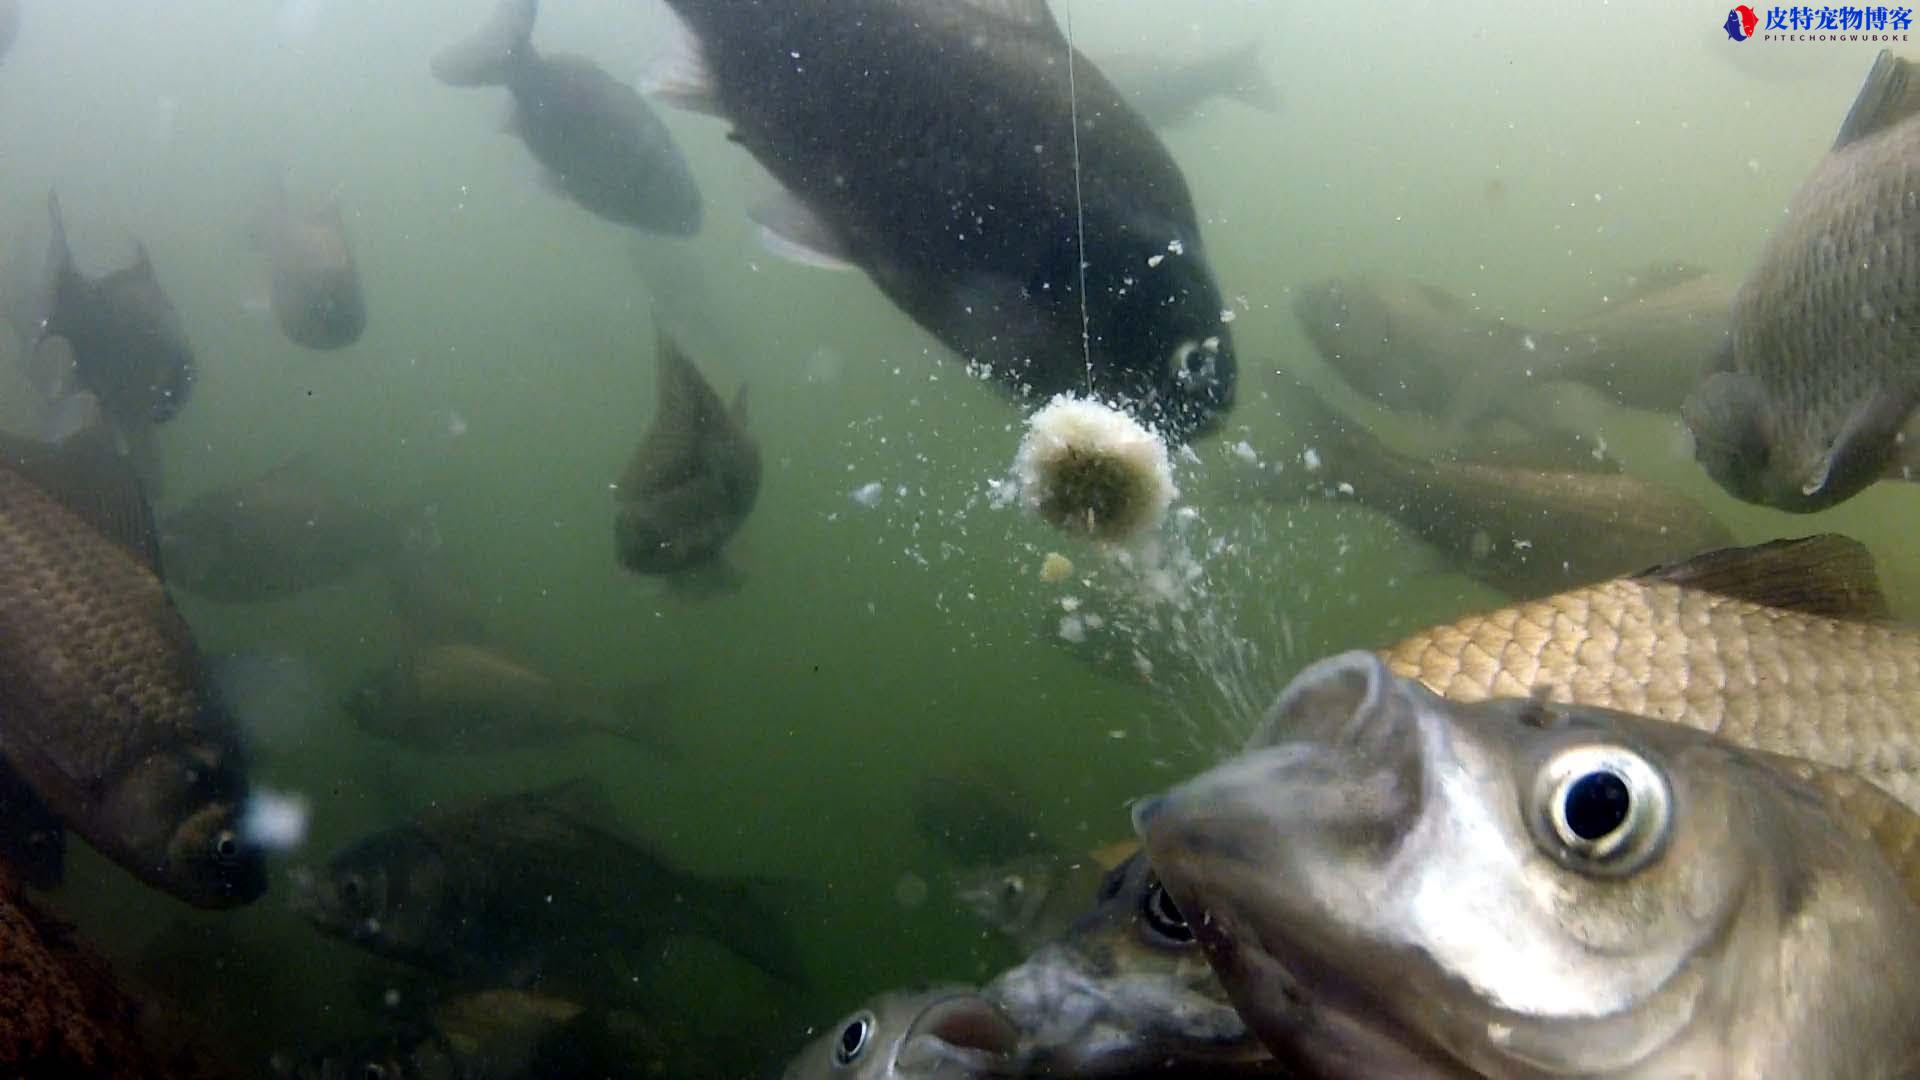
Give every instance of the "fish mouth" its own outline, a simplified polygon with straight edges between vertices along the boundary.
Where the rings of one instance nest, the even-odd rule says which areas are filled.
[[[944,997],[926,1006],[912,1024],[895,1055],[894,1072],[903,1075],[933,1075],[944,1066],[957,1066],[971,1073],[1004,1073],[1020,1043],[1020,1030],[996,1003],[975,992],[963,992]]]

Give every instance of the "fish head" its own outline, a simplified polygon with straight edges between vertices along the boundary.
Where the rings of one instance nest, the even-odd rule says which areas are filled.
[[[1097,893],[1095,906],[1056,941],[1037,949],[1027,960],[997,977],[985,990],[1022,1029],[1020,1064],[1029,1071],[1066,1075],[1133,1075],[1179,1066],[1229,1065],[1266,1059],[1266,1051],[1235,1010],[1206,961],[1195,933],[1140,852],[1111,870]]]
[[[1462,1066],[1485,1073],[1724,1073],[1726,1045],[1714,1046],[1715,1013],[1740,987],[1769,985],[1755,965],[1778,961],[1783,897],[1805,894],[1807,863],[1843,829],[1809,822],[1778,777],[1759,778],[1734,749],[1699,732],[1616,713],[1517,700],[1458,706],[1390,673],[1373,654],[1352,653],[1314,665],[1288,687],[1243,755],[1135,810],[1150,859],[1185,912],[1239,1010],[1283,1063],[1370,1075],[1455,1075]],[[1749,1002],[1750,1015],[1775,1015],[1777,1002]]]
[[[111,836],[133,856],[127,864],[139,867],[142,876],[171,895],[201,908],[227,908],[246,904],[263,895],[267,887],[264,851],[243,826],[248,784],[237,748],[205,742],[166,746],[152,752],[114,779],[102,792],[90,815],[96,835]]]
[[[1458,375],[1440,360],[1434,344],[1461,332],[1466,320],[1457,314],[1458,301],[1419,283],[1362,276],[1349,276],[1318,280],[1293,288],[1292,309],[1296,320],[1320,356],[1356,391],[1388,407],[1435,415],[1443,412],[1456,391]]]
[[[850,1080],[965,1080],[977,1076],[1006,1075],[1020,1035],[1008,1017],[990,1000],[967,987],[941,986],[922,990],[890,992],[877,997],[824,1032],[791,1061],[783,1074],[786,1080],[843,1077]]]
[[[133,266],[113,272],[99,282],[104,302],[126,326],[138,328],[139,358],[122,358],[116,362],[134,365],[124,385],[113,389],[102,388],[103,396],[142,403],[146,419],[158,424],[174,418],[187,401],[196,378],[197,362],[181,316],[162,289],[143,244]]]
[[[621,503],[616,513],[615,534],[617,556],[621,565],[636,573],[661,574],[676,572],[715,558],[736,521],[715,515],[710,499],[703,502],[685,498],[665,497]]]
[[[293,905],[298,912],[323,931],[351,941],[381,955],[404,960],[426,960],[435,949],[446,947],[446,911],[452,886],[447,865],[432,841],[411,827],[403,826],[369,836],[334,857],[319,874],[304,868],[295,874]]]

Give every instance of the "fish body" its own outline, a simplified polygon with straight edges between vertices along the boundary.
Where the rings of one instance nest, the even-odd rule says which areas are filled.
[[[1659,264],[1633,273],[1609,291],[1599,306],[1557,327],[1529,327],[1493,314],[1472,301],[1414,280],[1360,274],[1310,283],[1296,289],[1292,310],[1318,352],[1356,391],[1392,409],[1443,419],[1463,428],[1489,417],[1505,417],[1533,427],[1540,422],[1513,403],[1514,386],[1560,380],[1585,383],[1624,407],[1676,412],[1727,339],[1734,287],[1727,279],[1680,264]]]
[[[780,181],[786,196],[760,223],[789,247],[861,269],[891,301],[966,362],[988,372],[1008,391],[1040,402],[1069,390],[1118,399],[1178,440],[1208,431],[1233,405],[1235,357],[1185,177],[1150,127],[1090,61],[1073,52],[1041,0],[986,3],[881,0],[765,5],[738,0],[670,0],[699,47],[699,82],[678,98],[731,121],[733,138]]]
[[[1279,93],[1260,61],[1260,44],[1257,40],[1181,58],[1150,54],[1128,54],[1102,57],[1098,65],[1123,96],[1150,124],[1162,129],[1182,126],[1198,118],[1208,104],[1217,99],[1231,99],[1270,114],[1280,107]]]
[[[802,977],[792,940],[775,912],[755,896],[752,883],[688,874],[620,834],[606,798],[592,784],[577,782],[440,809],[362,839],[336,855],[320,872],[298,874],[295,906],[317,927],[385,957],[467,983],[559,994],[620,992],[663,935],[691,932],[709,937],[774,977],[795,982]]]
[[[400,517],[335,484],[303,457],[296,457],[246,483],[201,494],[161,518],[161,544],[166,557],[169,582],[201,596],[231,604],[277,600],[342,579],[365,565],[399,553],[405,537]]]
[[[271,272],[270,307],[286,337],[305,348],[320,350],[340,349],[358,341],[366,325],[367,311],[361,283],[342,213],[337,201],[331,197],[317,207],[302,210],[291,207],[283,188],[264,216],[261,227]]]
[[[1825,536],[1711,553],[1661,568],[1474,615],[1411,635],[1382,652],[1390,669],[1451,699],[1464,702],[1541,693],[1551,701],[1618,709],[1707,731],[1745,747],[1802,758],[1858,773],[1917,810],[1920,802],[1920,631],[1887,621],[1866,549],[1843,537]]]
[[[1700,462],[1721,486],[1740,499],[1808,513],[1842,502],[1884,475],[1905,475],[1917,462],[1915,412],[1920,400],[1920,204],[1920,83],[1913,78],[1914,62],[1881,51],[1831,150],[1797,192],[1735,300],[1731,340],[1683,410]]]
[[[653,423],[636,448],[619,482],[614,531],[618,561],[627,569],[642,574],[671,574],[717,562],[722,548],[749,516],[759,493],[762,465],[758,444],[746,430],[746,393],[743,385],[729,408],[675,343],[663,334],[658,343],[657,405]]]
[[[541,746],[590,734],[604,734],[659,746],[659,737],[652,732],[660,711],[656,693],[633,693],[625,703],[567,685],[547,673],[496,648],[470,643],[435,643],[418,645],[359,685],[348,698],[348,711],[361,731],[413,748],[433,752],[480,752]],[[621,705],[635,709],[630,716]]]
[[[1865,829],[1853,824],[1825,793],[1759,755],[1692,728],[1591,707],[1506,698],[1469,705],[1445,701],[1367,653],[1349,653],[1309,667],[1282,695],[1244,754],[1134,810],[1151,862],[1193,925],[1239,1011],[1281,1062],[1314,1076],[1907,1076],[1920,1058],[1920,910]]]
[[[198,907],[229,907],[255,900],[266,888],[263,854],[241,833],[241,816],[248,793],[245,756],[236,727],[211,691],[189,628],[171,603],[154,566],[149,519],[134,479],[97,430],[85,445],[59,452],[12,444],[0,458],[0,573],[7,595],[0,607],[0,755],[47,807],[95,848],[146,882]],[[40,485],[58,480],[70,483],[75,504],[62,503]]]
[[[1022,1074],[1094,1077],[1146,1075],[1160,1071],[1181,1075],[1230,1076],[1264,1075],[1275,1069],[1272,1057],[1235,1011],[1179,908],[1172,904],[1144,856],[1137,852],[1109,871],[1097,890],[1081,899],[1083,914],[1059,937],[1033,951],[1026,961],[1000,974],[982,990],[1020,1027],[1019,1059]]]
[[[1305,386],[1297,388],[1292,401],[1307,419],[1300,435],[1323,463],[1313,472],[1289,466],[1264,481],[1268,497],[1307,493],[1353,501],[1389,516],[1440,553],[1452,567],[1511,596],[1538,596],[1733,543],[1732,533],[1700,503],[1668,487],[1589,460],[1590,471],[1461,459],[1425,461],[1389,448],[1360,422],[1339,416]]]
[[[43,305],[35,337],[37,346],[57,337],[71,347],[73,367],[82,386],[97,399],[101,413],[121,432],[140,432],[173,418],[188,399],[196,373],[194,353],[177,310],[162,289],[144,245],[138,245],[134,264],[93,279],[75,268],[57,195],[49,194],[50,237]]]
[[[843,1077],[849,1080],[969,1080],[976,1077],[1005,1075],[1019,1033],[996,1005],[968,987],[947,985],[881,994],[825,1031],[792,1059],[783,1073],[784,1080],[823,1080]]]
[[[504,0],[488,24],[474,36],[440,53],[431,64],[435,77],[452,86],[504,85],[512,95],[513,111],[509,126],[544,169],[553,186],[584,209],[606,220],[667,235],[686,236],[698,232],[702,216],[702,199],[689,167],[665,124],[639,94],[585,57],[537,52],[530,43],[537,12],[537,0]]]

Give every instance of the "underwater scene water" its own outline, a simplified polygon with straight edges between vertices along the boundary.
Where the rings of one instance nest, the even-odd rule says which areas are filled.
[[[1060,929],[1135,840],[1134,805],[1234,756],[1290,679],[1320,658],[1716,549],[1839,532],[1866,546],[1895,625],[1920,613],[1920,503],[1898,478],[1915,369],[1916,242],[1883,242],[1833,299],[1791,272],[1763,274],[1789,205],[1848,125],[1899,127],[1905,82],[1854,110],[1885,41],[1734,40],[1726,12],[1701,4],[1030,3],[1025,0],[478,0],[107,3],[0,0],[0,419],[13,439],[99,451],[128,489],[36,450],[11,450],[0,522],[60,519],[42,548],[29,527],[0,587],[0,750],[29,791],[0,797],[12,833],[43,811],[67,839],[55,884],[17,855],[3,895],[66,924],[138,1012],[91,1011],[103,1029],[136,1028],[147,1049],[61,1057],[22,1032],[0,1037],[0,1058],[112,1075],[770,1076],[878,992],[932,983],[987,984]],[[1015,462],[1032,415],[1058,390],[1114,401],[1168,453],[1172,505],[1111,540],[1037,513]],[[1742,427],[1746,397],[1692,397],[1746,280],[1796,299],[1739,310],[1757,338],[1822,319],[1822,301],[1895,326],[1845,365],[1881,395],[1807,402],[1790,377],[1769,421]],[[1881,439],[1779,482],[1792,422],[1873,400],[1805,438]],[[1911,238],[1920,140],[1833,182],[1903,165],[1891,207],[1858,212]],[[185,747],[187,789],[127,794],[108,747],[144,763]],[[1247,1076],[1273,1063],[1180,1062],[1163,1046],[1121,1072]],[[983,1075],[950,1048],[862,1075]],[[76,657],[103,657],[105,687],[59,697]],[[1800,355],[1852,357],[1845,332],[1819,323]],[[1903,800],[1904,748],[1863,773]],[[141,700],[197,693],[163,724]],[[1311,1072],[1387,1076],[1400,1058]],[[231,811],[204,841],[194,810]],[[216,865],[178,862],[186,834]],[[57,509],[109,503],[153,518]],[[1152,486],[1123,471],[1119,500]]]

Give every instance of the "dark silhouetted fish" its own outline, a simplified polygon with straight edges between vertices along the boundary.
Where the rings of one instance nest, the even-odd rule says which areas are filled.
[[[743,0],[668,0],[697,43],[697,53],[661,95],[731,121],[733,137],[782,183],[786,195],[757,218],[786,248],[861,268],[895,304],[965,360],[1019,393],[1044,397],[1070,390],[1121,398],[1139,415],[1183,440],[1208,429],[1232,406],[1237,367],[1184,175],[1148,125],[1097,68],[1070,48],[1042,0],[851,0],[830,4],[764,4]]]
[[[787,928],[750,882],[687,873],[619,834],[615,814],[599,789],[587,781],[426,812],[409,823],[374,834],[336,855],[320,873],[296,873],[296,907],[321,929],[379,954],[458,980],[556,993],[619,994],[656,951],[662,936],[691,932],[707,936],[776,978],[797,982],[803,975]]]
[[[1441,553],[1454,569],[1514,597],[1534,597],[1733,543],[1732,533],[1702,505],[1669,487],[1593,463],[1590,471],[1459,460],[1426,461],[1391,449],[1360,422],[1340,417],[1308,387],[1297,385],[1289,400],[1308,420],[1297,436],[1319,458],[1317,470],[1293,461],[1262,478],[1267,498],[1289,498],[1309,494],[1352,501],[1388,515]]]
[[[746,431],[746,388],[742,386],[730,409],[673,341],[661,333],[657,346],[657,400],[654,421],[634,452],[619,482],[614,532],[618,562],[627,569],[644,574],[671,574],[713,562],[756,504],[763,469],[757,443]]]
[[[240,829],[248,788],[241,745],[233,722],[211,693],[190,630],[170,602],[157,574],[149,515],[130,471],[97,428],[57,451],[9,443],[0,461],[0,755],[58,816],[104,854],[149,883],[199,907],[227,907],[252,901],[266,888],[263,856]],[[71,503],[60,502],[53,491],[70,492]]]
[[[358,341],[366,325],[367,315],[360,280],[337,198],[331,196],[318,206],[300,211],[291,207],[283,183],[276,184],[273,200],[256,222],[256,232],[269,257],[271,278],[270,308],[287,338],[307,348],[325,350],[341,348]]]
[[[614,695],[565,682],[496,648],[468,643],[435,643],[416,646],[360,684],[348,698],[348,711],[362,732],[429,752],[479,752],[541,746],[596,733],[628,740],[657,751],[667,747],[660,729],[665,691],[657,685],[645,685]]]
[[[99,278],[88,278],[75,268],[57,196],[49,194],[51,230],[44,299],[35,345],[57,337],[70,344],[77,381],[96,398],[103,416],[124,434],[132,434],[174,417],[187,400],[195,374],[194,356],[178,313],[161,288],[144,244],[138,246],[134,264]]]
[[[1913,63],[1882,50],[1829,153],[1799,190],[1735,300],[1731,340],[1683,410],[1701,463],[1721,486],[1742,500],[1810,513],[1846,500],[1884,475],[1912,479],[1920,458],[1920,272],[1920,86]]]
[[[170,582],[201,596],[225,602],[258,602],[278,599],[333,582],[384,556],[399,556],[406,538],[402,518],[334,485],[303,456],[297,456],[248,483],[200,495],[161,519],[161,539]]]
[[[1275,112],[1280,106],[1280,95],[1261,62],[1259,41],[1252,41],[1183,58],[1138,53],[1107,56],[1099,60],[1099,66],[1129,103],[1155,127],[1168,128],[1184,125],[1199,116],[1203,107],[1216,98],[1229,98],[1266,112]]]
[[[503,85],[512,93],[514,107],[510,127],[544,168],[554,187],[588,211],[608,220],[670,235],[691,235],[699,231],[703,204],[694,178],[664,123],[634,89],[615,79],[590,60],[572,55],[537,53],[530,41],[537,13],[537,0],[503,0],[490,22],[474,36],[440,53],[431,63],[434,76],[452,86]]]

